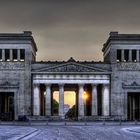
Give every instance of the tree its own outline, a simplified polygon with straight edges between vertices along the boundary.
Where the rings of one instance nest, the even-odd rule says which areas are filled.
[[[58,114],[59,104],[54,98],[53,100],[53,112],[54,114]]]
[[[74,105],[73,104],[72,109],[71,107],[67,113],[66,112],[66,117],[71,118],[72,119],[76,117],[76,106]]]

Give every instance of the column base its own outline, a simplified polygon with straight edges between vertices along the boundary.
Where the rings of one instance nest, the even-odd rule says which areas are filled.
[[[86,118],[86,116],[78,116],[78,120],[80,121],[81,120],[85,120]]]
[[[120,119],[120,116],[116,115],[111,115],[113,116],[78,116],[78,120],[76,119],[78,121],[101,121],[101,122],[105,120],[106,121],[119,121],[121,119],[122,120],[126,120],[128,119],[124,116],[123,115]],[[65,120],[69,121],[69,119],[65,119],[65,117],[63,116],[27,116],[28,120],[35,121],[65,121]]]

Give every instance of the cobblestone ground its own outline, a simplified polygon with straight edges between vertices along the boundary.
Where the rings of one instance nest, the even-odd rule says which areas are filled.
[[[140,140],[140,126],[134,126],[129,125],[125,126],[111,125],[102,125],[82,126],[79,125],[75,126],[69,126],[59,125],[45,126],[41,126],[35,125],[33,126],[0,126],[0,140]]]

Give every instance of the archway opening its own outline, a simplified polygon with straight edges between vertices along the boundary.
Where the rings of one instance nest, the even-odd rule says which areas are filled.
[[[77,118],[77,111],[76,96],[76,92],[74,91],[65,91],[64,96],[64,108],[65,118],[68,119],[72,119],[72,120],[76,118]]]
[[[86,84],[84,87],[83,99],[84,101],[84,112],[85,116],[91,116],[91,101],[92,97],[91,92],[92,92],[92,88],[90,84]]]
[[[58,116],[59,114],[58,115],[59,109],[59,91],[54,91],[52,94],[52,115],[54,116]]]
[[[14,93],[12,92],[0,92],[0,120],[3,121],[10,121],[14,120],[14,112],[15,114],[14,105]]]
[[[128,94],[128,107],[127,105],[128,109],[127,113],[128,117],[128,120],[140,120],[140,93],[134,93],[136,92],[132,93],[133,92],[129,93]]]

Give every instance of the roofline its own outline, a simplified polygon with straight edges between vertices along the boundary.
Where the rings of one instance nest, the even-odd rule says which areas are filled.
[[[32,32],[30,31],[25,31],[22,33],[0,33],[0,40],[30,40],[32,42],[35,49],[35,51],[37,51],[37,47],[33,37],[32,34]]]
[[[58,64],[62,63],[66,63],[69,61],[32,61],[32,64],[54,64],[54,63]],[[110,64],[110,62],[98,61],[74,61],[77,63],[81,63],[84,64],[82,63],[89,64]]]
[[[109,33],[109,38],[107,40],[103,45],[102,52],[104,52],[106,48],[110,42],[110,41],[114,40],[118,41],[119,40],[123,41],[121,40],[134,41],[132,40],[136,41],[140,41],[140,34],[120,34],[116,31],[112,32]]]
[[[110,71],[106,72],[39,72],[31,71],[31,74],[76,74],[74,75],[79,74],[88,74],[86,75],[95,74],[104,74],[109,75],[113,72]]]

